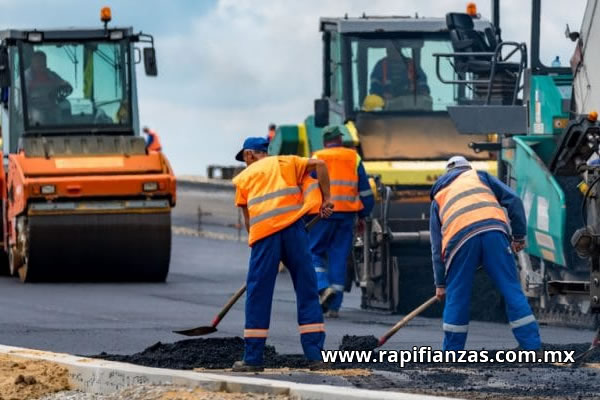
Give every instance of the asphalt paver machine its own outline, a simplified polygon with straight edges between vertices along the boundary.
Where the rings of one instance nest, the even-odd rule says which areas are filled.
[[[579,326],[595,326],[600,308],[600,236],[599,201],[600,164],[599,157],[600,129],[596,111],[600,105],[600,81],[594,67],[598,61],[598,52],[593,50],[600,40],[600,12],[597,0],[588,0],[580,33],[567,30],[566,37],[574,41],[575,50],[569,67],[547,66],[540,59],[542,1],[532,0],[531,31],[529,62],[523,76],[509,84],[501,75],[515,68],[504,58],[507,53],[499,44],[491,51],[478,48],[472,38],[474,34],[467,24],[452,28],[454,52],[436,55],[439,64],[452,61],[459,76],[458,80],[444,77],[443,71],[438,70],[439,78],[466,95],[448,110],[458,130],[465,134],[500,134],[501,140],[495,145],[500,155],[499,174],[522,198],[528,219],[526,249],[517,255],[521,282],[539,320],[548,323]],[[506,85],[506,93],[513,93],[512,102],[501,102],[495,92],[498,82]],[[499,27],[499,0],[493,0],[494,27]],[[478,95],[472,85],[488,86]],[[514,43],[517,48],[525,45]],[[457,15],[463,19],[469,16]]]

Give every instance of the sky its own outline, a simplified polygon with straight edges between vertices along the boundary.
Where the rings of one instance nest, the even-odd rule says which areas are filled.
[[[312,111],[313,100],[321,94],[321,38],[318,28],[319,16],[331,16],[392,15],[443,17],[446,12],[464,10],[467,1],[458,0],[144,0],[0,0],[0,25],[7,28],[85,26],[99,26],[99,9],[106,5],[112,7],[113,25],[128,26],[154,35],[159,75],[155,78],[144,77],[142,66],[138,66],[138,91],[141,124],[150,126],[159,132],[163,148],[177,175],[205,175],[208,164],[235,165],[234,156],[246,136],[266,136],[268,123],[285,124],[302,122]],[[549,64],[557,54],[565,66],[575,45],[563,37],[567,22],[573,31],[579,30],[586,0],[543,0],[542,41],[542,59]],[[502,0],[501,23],[504,40],[529,41],[530,6],[527,0]],[[484,18],[490,18],[490,0],[477,1],[479,11]]]

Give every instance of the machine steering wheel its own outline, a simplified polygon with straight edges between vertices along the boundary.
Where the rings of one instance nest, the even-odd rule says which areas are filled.
[[[72,87],[71,86],[67,84],[63,84],[56,89],[56,98],[59,102],[66,99],[73,91]]]

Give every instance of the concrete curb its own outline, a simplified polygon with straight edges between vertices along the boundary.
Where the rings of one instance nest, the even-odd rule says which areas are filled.
[[[0,353],[31,360],[42,360],[55,363],[69,370],[70,383],[73,389],[96,394],[109,394],[125,387],[144,384],[170,384],[188,387],[202,387],[208,390],[248,393],[288,394],[291,398],[306,400],[378,399],[417,400],[451,400],[453,398],[385,391],[376,391],[326,385],[314,385],[259,378],[235,376],[145,367],[129,364],[75,356],[67,354],[50,352],[0,345]]]

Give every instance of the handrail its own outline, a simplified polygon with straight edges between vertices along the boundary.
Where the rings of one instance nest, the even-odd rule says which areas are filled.
[[[486,84],[488,85],[485,105],[489,105],[491,100],[491,94],[494,80],[496,73],[497,65],[506,62],[518,52],[520,53],[519,67],[512,98],[512,105],[516,103],[518,93],[522,87],[520,85],[523,72],[527,65],[527,49],[525,43],[511,42],[501,42],[496,47],[494,52],[464,52],[442,53],[434,53],[433,55],[436,59],[436,74],[441,83],[448,84]],[[454,70],[458,74],[460,79],[447,79],[443,78],[440,69],[440,58],[462,58],[471,57],[488,58],[491,63],[489,79],[462,79],[460,74],[453,65]],[[515,46],[503,60],[502,56],[502,49],[507,46]]]

